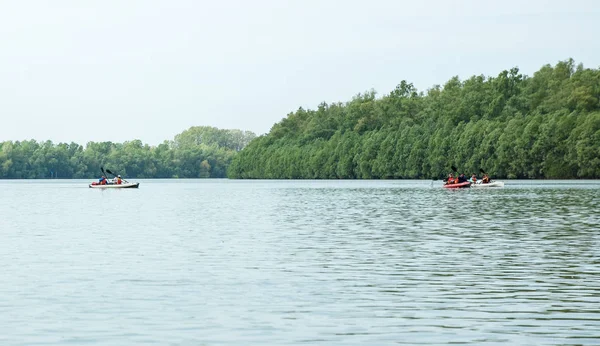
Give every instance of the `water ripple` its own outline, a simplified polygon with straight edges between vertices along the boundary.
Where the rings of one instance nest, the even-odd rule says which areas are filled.
[[[79,188],[84,182],[2,183],[3,195],[0,201],[3,270],[0,274],[0,341],[4,345],[126,344],[193,345],[304,344],[374,345],[395,344],[445,344],[600,345],[600,183],[559,182],[510,182],[501,190],[446,191],[436,183],[413,181],[301,181],[144,181],[138,191],[101,191]]]

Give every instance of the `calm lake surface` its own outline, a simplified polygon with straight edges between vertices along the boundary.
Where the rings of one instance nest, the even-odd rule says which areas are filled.
[[[168,345],[287,345],[310,344],[365,345],[419,344],[528,345],[600,345],[600,181],[506,181],[504,189],[491,190],[442,190],[441,182],[421,181],[243,181],[221,180],[140,180],[140,189],[108,190],[89,189],[85,180],[0,181],[0,345],[124,345],[145,344]]]

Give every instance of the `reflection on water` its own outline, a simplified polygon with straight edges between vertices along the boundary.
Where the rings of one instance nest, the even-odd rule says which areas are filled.
[[[234,344],[447,344],[600,345],[600,183],[509,181],[504,189],[447,191],[436,182],[408,181],[155,181],[143,181],[138,191],[102,191],[80,188],[85,182],[0,182],[3,193],[0,203],[3,269],[0,275],[0,342],[14,345],[83,343]]]

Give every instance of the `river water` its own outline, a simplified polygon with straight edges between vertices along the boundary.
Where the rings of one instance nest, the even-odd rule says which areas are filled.
[[[108,190],[89,189],[84,180],[0,181],[0,345],[138,345],[287,345],[310,344],[346,345],[447,344],[500,345],[600,345],[600,181],[508,181],[502,190],[444,190],[439,181],[248,181],[219,180],[141,180],[140,189]]]

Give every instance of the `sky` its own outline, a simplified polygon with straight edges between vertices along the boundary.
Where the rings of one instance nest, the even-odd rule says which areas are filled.
[[[518,67],[523,74],[531,75],[542,66],[571,58],[589,68],[600,68],[600,1],[590,0],[483,1],[479,0],[286,0],[127,0],[82,1],[78,0],[38,0],[18,1],[0,0],[0,140],[29,140],[84,143],[104,141],[122,142],[137,139],[155,146],[192,126],[214,126],[219,128],[248,130],[260,135],[268,132],[273,125],[298,108],[314,109],[322,102],[346,102],[359,93],[374,89],[383,97],[404,79],[423,91],[437,84],[442,85],[453,76],[465,79],[473,75],[495,76],[503,70]]]

